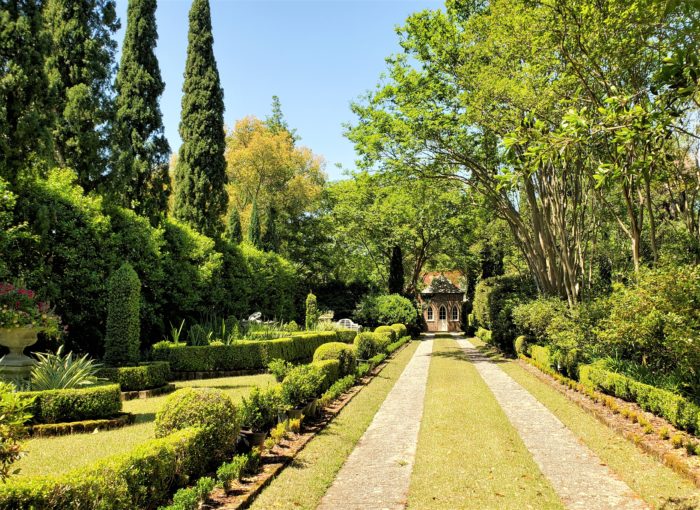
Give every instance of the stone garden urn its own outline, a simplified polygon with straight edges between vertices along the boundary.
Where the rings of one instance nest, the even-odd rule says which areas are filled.
[[[36,361],[23,353],[25,347],[31,346],[36,343],[38,334],[41,329],[30,327],[17,327],[15,328],[0,328],[0,345],[7,347],[11,351],[0,360],[0,376],[7,379],[22,378],[28,378],[32,368]]]

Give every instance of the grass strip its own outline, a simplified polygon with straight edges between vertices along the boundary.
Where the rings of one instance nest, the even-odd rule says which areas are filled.
[[[556,390],[526,371],[514,360],[500,365],[502,369],[540,401],[578,437],[632,489],[655,508],[662,508],[666,510],[700,508],[700,491],[689,481],[685,479],[647,454],[587,413]]]
[[[323,496],[334,480],[337,473],[371,422],[377,411],[416,350],[418,343],[414,342],[395,356],[378,375],[350,401],[337,417],[306,446],[294,460],[258,497],[250,508],[259,510],[276,509],[315,509]]]
[[[127,452],[154,437],[154,421],[156,412],[160,409],[169,395],[165,395],[144,399],[129,400],[123,403],[123,411],[136,414],[135,424],[118,429],[101,431],[97,433],[77,434],[63,436],[34,438],[26,441],[24,448],[29,453],[13,466],[21,469],[17,476],[28,477],[42,475],[58,475],[110,455]],[[274,376],[267,374],[232,377],[226,378],[195,380],[175,382],[176,388],[193,387],[206,387],[222,389],[237,402],[249,393],[255,385],[266,386],[274,382]]]
[[[436,340],[429,375],[424,412],[408,499],[408,507],[414,509],[563,509],[561,502],[549,483],[539,470],[532,457],[491,392],[472,364],[458,347],[454,340]]]

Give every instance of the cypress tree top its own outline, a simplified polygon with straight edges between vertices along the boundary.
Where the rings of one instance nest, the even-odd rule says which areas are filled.
[[[117,95],[116,104],[116,127],[115,131],[117,159],[112,178],[112,193],[122,205],[132,208],[138,213],[149,217],[154,225],[163,217],[167,208],[169,181],[167,169],[170,147],[164,135],[161,111],[158,102],[164,90],[164,85],[154,50],[157,43],[157,31],[155,15],[156,0],[129,0],[127,25],[123,46],[121,62],[116,82]]]
[[[180,131],[182,142],[175,172],[176,186],[174,213],[177,218],[188,223],[205,235],[215,237],[220,234],[223,227],[222,219],[227,203],[225,161],[224,157],[225,139],[223,120],[224,106],[222,90],[213,50],[213,37],[211,29],[210,7],[208,0],[194,0],[189,15],[189,39],[183,91]]]

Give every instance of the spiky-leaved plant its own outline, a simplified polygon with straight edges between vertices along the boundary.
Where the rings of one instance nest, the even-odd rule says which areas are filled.
[[[100,381],[97,374],[102,365],[89,358],[87,354],[79,358],[71,352],[64,356],[62,352],[64,346],[60,346],[56,353],[34,353],[39,361],[33,368],[31,374],[31,386],[34,391],[78,388],[93,385]]]

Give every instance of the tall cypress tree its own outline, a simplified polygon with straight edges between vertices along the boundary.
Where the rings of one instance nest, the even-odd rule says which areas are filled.
[[[48,82],[44,66],[48,48],[43,25],[41,0],[0,0],[0,67],[3,71],[0,75],[0,176],[13,181],[19,171],[33,162],[50,158],[50,111],[48,107],[46,93]]]
[[[404,273],[402,251],[398,245],[394,245],[392,252],[392,255],[390,264],[390,268],[388,285],[390,294],[402,294],[404,289]]]
[[[225,138],[223,119],[224,108],[223,95],[213,51],[213,41],[209,0],[194,0],[189,15],[189,39],[183,91],[180,131],[182,142],[175,171],[176,187],[174,206],[174,215],[209,237],[217,237],[223,229],[222,218],[227,206],[226,179],[226,163],[224,158]]]
[[[111,84],[113,76],[116,44],[111,35],[120,27],[113,0],[47,0],[45,11],[45,22],[50,38],[50,54],[46,63],[49,80],[49,90],[56,118],[53,128],[53,140],[56,159],[60,165],[71,167],[77,172],[80,184],[87,190],[95,189],[103,180],[107,166],[108,142],[108,129],[112,124],[114,109]]]
[[[242,242],[242,230],[239,213],[236,207],[232,207],[229,213],[227,218],[227,222],[225,234],[228,241],[233,243],[238,244]]]
[[[129,0],[126,31],[123,44],[121,61],[116,81],[117,96],[116,100],[115,141],[115,166],[112,173],[111,194],[122,204],[149,218],[155,226],[167,212],[169,189],[168,162],[170,147],[165,137],[161,113],[158,101],[164,89],[158,62],[154,52],[158,36],[155,16],[156,0]]]
[[[270,207],[267,215],[265,232],[262,239],[262,246],[264,250],[276,252],[279,251],[280,242],[277,227],[277,212],[274,207]]]
[[[261,229],[258,208],[256,199],[253,202],[250,221],[248,231],[248,241],[253,245],[257,247],[261,247]]]

